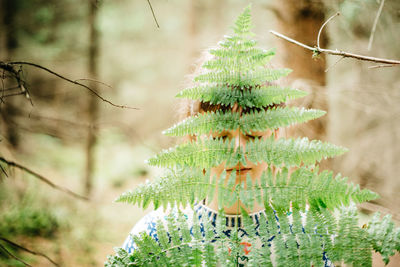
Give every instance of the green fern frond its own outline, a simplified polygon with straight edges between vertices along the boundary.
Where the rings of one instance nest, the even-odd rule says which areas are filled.
[[[245,50],[243,51],[247,51],[250,50],[256,46],[257,45],[257,41],[252,39],[244,38],[242,36],[234,35],[236,36],[232,36],[224,35],[225,39],[218,42],[218,45],[223,48],[230,48],[238,45],[238,42],[240,42]],[[215,50],[219,50],[218,48],[216,49],[210,49],[209,51],[211,52]]]
[[[214,140],[209,138],[202,140],[200,138],[195,142],[190,142],[182,144],[168,150],[165,150],[148,160],[148,163],[153,166],[166,167],[176,166],[208,168],[219,165],[224,161],[227,161],[230,165],[239,162],[245,163],[243,152],[239,148],[236,152],[235,149],[234,140],[227,142],[220,138]]]
[[[208,69],[216,69],[218,70],[223,69],[227,70],[232,69],[240,69],[241,72],[258,69],[258,68],[263,67],[270,61],[272,57],[275,53],[275,49],[267,50],[255,48],[248,48],[247,50],[243,50],[243,46],[250,46],[245,44],[248,43],[253,44],[251,42],[243,42],[240,48],[236,48],[232,47],[236,44],[231,44],[231,47],[228,49],[218,48],[210,51],[211,54],[217,57],[208,61],[203,64],[203,68]],[[225,41],[224,45],[228,45],[230,43]],[[240,56],[238,56],[238,50],[240,50]]]
[[[121,248],[115,248],[115,255],[109,255],[107,256],[107,260],[104,265],[106,267],[118,267],[133,266],[133,262],[135,262],[135,259],[132,254],[130,254],[123,249]]]
[[[375,213],[372,219],[368,224],[367,231],[370,241],[374,250],[382,255],[383,260],[387,265],[390,260],[390,256],[394,255],[396,251],[400,253],[400,227],[396,228],[392,220],[391,219],[391,215],[385,215],[381,221],[380,218],[380,213]]]
[[[207,194],[214,194],[210,187],[210,177],[208,173],[204,175],[201,170],[183,169],[171,170],[164,175],[151,182],[147,182],[130,191],[121,194],[115,201],[118,202],[123,202],[131,204],[136,204],[145,209],[150,203],[153,203],[155,209],[161,206],[165,209],[169,206],[180,206],[193,205],[195,202],[205,198]]]
[[[251,27],[252,29],[251,16],[251,7],[249,4],[249,6],[245,8],[243,12],[239,16],[235,22],[235,27],[233,27],[235,34],[242,35],[251,34],[250,31]]]
[[[353,266],[372,266],[371,245],[368,239],[367,233],[358,227],[357,209],[353,203],[350,206],[341,208],[337,225],[336,235],[332,253],[330,255],[333,261],[343,261],[347,264],[353,264]]]
[[[217,166],[223,162],[226,162],[226,166],[234,166],[239,163],[246,165],[246,156],[252,163],[264,162],[278,166],[285,165],[286,167],[295,166],[300,166],[301,164],[310,165],[325,158],[341,155],[348,150],[345,148],[317,140],[310,141],[306,138],[292,139],[282,139],[276,140],[272,137],[264,140],[255,140],[247,142],[245,151],[240,147],[236,150],[235,143],[235,139],[229,142],[219,138],[214,139],[210,138],[206,138],[203,140],[199,138],[196,142],[190,142],[182,144],[164,151],[149,159],[148,163],[154,166],[165,167],[180,166],[206,168]]]
[[[307,211],[295,209],[289,216],[286,212],[276,212],[270,207],[266,207],[265,213],[260,215],[257,228],[254,228],[254,222],[244,210],[242,214],[243,222],[243,229],[247,232],[246,243],[252,244],[250,252],[246,256],[248,260],[248,266],[290,266],[294,263],[298,266],[322,266],[324,253],[332,262],[339,262],[343,261],[354,266],[371,266],[371,248],[370,241],[365,231],[357,227],[357,216],[354,206],[340,208],[337,220],[328,211],[311,209]],[[229,238],[225,233],[228,229],[225,223],[223,212],[218,214],[215,228],[207,222],[207,217],[203,215],[204,220],[198,220],[194,213],[193,228],[191,228],[183,214],[170,214],[167,218],[167,228],[162,221],[158,221],[156,233],[159,238],[158,242],[146,234],[139,235],[134,238],[137,248],[130,257],[122,252],[122,259],[112,259],[116,262],[123,261],[134,266],[205,266],[214,266],[218,265],[233,266],[238,265],[238,258],[245,253],[241,247],[239,233],[232,228]],[[205,227],[205,235],[197,234],[190,235],[190,231],[198,232],[196,228]],[[261,241],[262,246],[254,246]],[[110,264],[107,266],[119,266]]]
[[[292,125],[296,123],[300,123],[320,117],[326,113],[325,111],[292,107],[294,108],[288,108],[284,107],[257,112],[252,112],[248,114],[241,115],[235,112],[229,112],[225,113],[220,111],[203,113],[185,120],[163,132],[163,134],[171,136],[199,135],[206,134],[213,132],[217,133],[226,130],[233,130],[240,129],[245,134],[249,134],[256,131],[264,131],[268,129],[274,130],[275,129]]]
[[[197,82],[217,83],[228,84],[238,86],[253,86],[263,84],[266,82],[270,82],[278,80],[279,78],[287,76],[291,71],[290,69],[277,69],[262,68],[252,71],[251,70],[240,72],[242,71],[233,71],[223,70],[216,72],[211,72],[199,75],[193,79]]]
[[[232,107],[236,102],[240,107],[261,108],[274,104],[279,104],[289,100],[300,98],[306,96],[306,92],[300,90],[289,88],[284,88],[276,86],[261,86],[248,91],[248,88],[239,88],[223,85],[212,85],[208,86],[200,86],[186,89],[177,94],[177,97],[182,98],[186,98],[203,102],[210,102],[210,104],[219,105],[230,106]]]
[[[260,204],[271,203],[276,211],[287,210],[291,203],[296,209],[304,209],[307,203],[316,208],[326,208],[332,210],[342,205],[349,205],[352,201],[356,203],[360,203],[378,198],[377,194],[366,189],[360,190],[359,186],[352,183],[347,183],[347,178],[342,178],[340,174],[333,178],[332,172],[326,171],[318,173],[318,169],[314,170],[302,167],[296,170],[289,175],[288,171],[285,167],[280,171],[273,172],[269,167],[261,176],[260,183],[252,183],[251,177],[247,177],[246,182],[246,187],[242,182],[239,200],[250,210],[255,202]]]
[[[258,140],[256,139],[251,142],[247,142],[246,147],[246,155],[249,160],[254,163],[263,162],[277,166],[285,165],[286,167],[295,166],[300,166],[302,163],[306,165],[315,164],[316,161],[340,155],[348,151],[345,148],[328,143],[317,140],[308,141],[308,138],[290,139],[282,139],[274,140],[274,138],[270,138],[265,140]]]

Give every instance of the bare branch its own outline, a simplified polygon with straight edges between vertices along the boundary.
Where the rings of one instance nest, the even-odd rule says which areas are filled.
[[[3,68],[7,68],[8,65],[8,69],[12,68],[12,65],[26,65],[35,67],[43,70],[62,79],[71,83],[85,88],[88,90],[103,101],[115,107],[122,108],[133,109],[138,110],[138,108],[131,107],[123,105],[119,105],[115,104],[108,100],[104,98],[100,95],[94,90],[88,86],[79,82],[72,80],[57,73],[47,68],[40,65],[34,63],[28,62],[18,61],[20,62],[10,62],[6,63],[0,62],[0,67]]]
[[[26,266],[32,267],[32,266],[21,259],[14,255],[10,252],[1,244],[0,245],[0,249],[4,251],[7,254],[16,260],[22,263]]]
[[[1,164],[0,163],[0,168],[3,173],[4,173],[7,178],[8,176],[8,175],[4,168],[3,168]]]
[[[12,96],[21,95],[25,95],[25,96],[30,102],[33,107],[33,103],[28,90],[27,91],[26,83],[22,77],[21,79],[22,73],[21,65],[19,70],[14,69],[14,67],[5,63],[0,61],[0,67],[3,71],[2,80],[2,95],[0,99],[3,104],[4,102],[3,98]],[[6,78],[14,78],[17,83],[18,86],[14,87],[13,88],[13,89],[17,89],[19,88],[21,92],[17,94],[4,95],[5,90],[4,87],[3,79],[5,79]],[[5,75],[6,70],[10,75]]]
[[[76,79],[75,82],[80,81],[89,81],[101,84],[105,86],[111,88],[109,89],[113,89],[113,87],[103,82],[93,79],[86,78],[82,78],[80,79]]]
[[[0,236],[0,240],[1,240],[17,248],[34,255],[43,257],[47,259],[49,261],[56,266],[58,266],[60,265],[46,255],[42,253],[33,251],[29,249],[15,243],[5,238]],[[22,262],[28,266],[30,266],[30,265],[26,263],[21,260]],[[15,256],[14,257],[15,259]]]
[[[153,17],[158,28],[160,28],[160,27],[157,20],[153,9],[151,4],[150,0],[147,0],[148,3],[152,13]]]
[[[374,22],[373,27],[372,27],[370,36],[368,46],[368,51],[370,51],[371,50],[372,44],[374,37],[376,29],[379,19],[380,16],[383,9],[384,4],[385,0],[381,0],[381,3],[376,16]]]
[[[334,18],[335,18],[335,17],[340,15],[340,12],[337,12],[337,13],[331,16],[328,20],[324,22],[320,29],[318,33],[317,40],[317,46],[320,50],[321,47],[320,46],[320,36],[322,32],[322,31],[327,24]]]
[[[18,86],[13,86],[15,87],[5,88],[1,89],[2,92],[11,91],[11,90],[20,89],[20,87]]]
[[[318,54],[321,53],[338,56],[357,59],[358,60],[373,62],[387,64],[395,65],[399,65],[400,64],[400,60],[387,59],[368,56],[351,53],[337,50],[326,49],[315,47],[311,47],[295,40],[288,37],[282,34],[272,30],[268,31],[274,35],[291,43],[295,44],[311,51]]]
[[[337,61],[326,69],[325,70],[324,72],[327,72],[332,68],[337,65],[340,61],[344,59],[344,57],[340,57]]]
[[[24,95],[27,93],[23,92],[19,92],[17,93],[13,93],[5,95],[0,96],[1,99],[14,96],[20,95]]]
[[[10,161],[7,160],[2,157],[0,157],[0,161],[1,161],[5,163],[9,166],[12,166],[22,170],[32,175],[55,189],[59,190],[75,197],[82,200],[88,200],[88,198],[84,196],[78,194],[68,189],[57,185],[52,182],[48,179],[41,175],[33,171],[26,167],[14,162]]]
[[[392,67],[396,65],[394,64],[389,65],[381,64],[380,65],[376,65],[368,67],[370,69],[380,68],[387,67]]]

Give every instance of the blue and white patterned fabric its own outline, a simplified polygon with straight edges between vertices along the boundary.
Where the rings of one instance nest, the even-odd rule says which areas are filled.
[[[156,231],[157,222],[161,220],[166,224],[166,219],[168,214],[159,209],[151,212],[142,218],[132,229],[122,246],[122,248],[129,253],[131,253],[137,248],[132,236],[137,236],[140,232],[145,232],[157,241],[158,241],[157,230]],[[199,221],[203,223],[209,223],[214,227],[216,226],[217,212],[201,204],[196,204],[193,209],[191,208],[187,208],[182,211],[187,219],[189,225],[192,224],[192,217],[194,213],[198,216]],[[241,221],[242,217],[239,215],[226,215],[225,218],[227,229],[224,233],[229,238],[232,230],[235,228],[236,222],[238,225],[238,235],[245,241],[246,236],[248,236],[247,232],[241,227]],[[255,223],[257,230],[260,218],[264,211],[248,214]],[[324,252],[322,256],[324,263],[324,267],[334,267],[333,263],[328,259],[325,252]],[[243,247],[246,255],[253,245],[246,242],[242,242]],[[280,228],[278,217],[275,217],[278,229]],[[204,227],[199,227],[203,235],[204,233]],[[272,236],[268,241],[272,241],[276,236]],[[245,262],[247,258],[242,258],[240,262]],[[289,221],[291,221],[291,215],[288,213]],[[172,213],[176,213],[176,211],[172,211]]]

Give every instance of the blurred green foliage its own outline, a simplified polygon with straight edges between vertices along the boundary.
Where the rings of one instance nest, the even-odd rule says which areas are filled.
[[[50,201],[43,197],[38,195],[33,189],[27,189],[22,195],[20,189],[13,186],[7,186],[3,184],[0,188],[0,236],[18,244],[23,244],[33,238],[42,238],[50,240],[54,240],[61,229],[65,229],[66,223],[57,216],[56,207],[51,205]],[[25,253],[21,256],[24,251],[3,241],[0,241],[2,246],[17,257],[21,257],[30,262],[35,262],[36,258]],[[24,266],[23,264],[12,258],[4,251],[0,249],[0,266]],[[31,249],[36,250],[33,246]],[[7,203],[11,200],[11,204]]]
[[[0,232],[8,236],[38,236],[48,238],[52,238],[59,229],[60,223],[57,218],[52,212],[41,207],[32,207],[28,205],[21,205],[15,207],[11,210],[2,214],[2,219],[0,222]]]

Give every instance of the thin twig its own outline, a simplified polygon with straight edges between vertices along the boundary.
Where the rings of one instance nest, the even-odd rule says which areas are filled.
[[[0,243],[0,248],[7,254],[16,260],[22,263],[26,266],[32,267],[32,266],[21,259],[14,255],[10,252],[1,244]]]
[[[113,87],[103,82],[93,79],[86,78],[82,78],[80,79],[76,79],[75,82],[80,81],[89,81],[98,83],[110,88],[111,89],[113,89]]]
[[[337,13],[333,15],[326,21],[325,21],[319,30],[317,38],[317,46],[320,50],[321,47],[320,46],[320,36],[322,32],[322,31],[327,24],[334,18],[335,18],[335,17],[340,15],[340,12],[337,12]]]
[[[47,259],[49,261],[56,266],[58,266],[60,265],[46,255],[42,253],[34,251],[31,250],[15,243],[5,238],[0,236],[0,240],[2,240],[15,247],[29,253],[34,255],[43,257]]]
[[[20,89],[20,87],[19,86],[15,86],[13,87],[2,89],[1,90],[2,92],[11,91],[11,90]]]
[[[325,70],[324,72],[327,72],[332,68],[337,65],[340,61],[344,59],[344,57],[340,57],[337,61],[326,69]]]
[[[13,93],[1,96],[0,97],[0,98],[4,98],[20,95],[25,95],[25,92],[19,92],[17,93]]]
[[[370,69],[380,68],[387,67],[392,67],[396,65],[394,64],[388,65],[382,64],[380,65],[376,65],[368,67]]]
[[[41,175],[33,171],[26,167],[14,162],[10,161],[7,160],[2,157],[0,157],[0,161],[1,161],[5,163],[9,166],[12,166],[22,170],[32,175],[37,178],[43,182],[56,189],[71,195],[77,198],[84,200],[88,200],[88,198],[84,196],[78,194],[68,189],[57,185],[52,182],[48,179]]]
[[[380,6],[378,10],[377,14],[374,21],[373,27],[372,27],[370,36],[368,46],[368,51],[370,51],[372,46],[372,44],[374,37],[376,29],[379,19],[380,16],[382,12],[385,0],[381,0]]]
[[[160,28],[160,27],[157,20],[153,9],[151,4],[150,0],[147,0],[148,3],[152,13],[152,15],[155,21],[157,27]]]
[[[7,173],[1,164],[0,163],[0,168],[3,173],[4,173],[7,178],[8,176],[8,174]]]
[[[295,44],[304,48],[312,51],[315,53],[323,53],[331,55],[353,58],[359,60],[373,62],[387,64],[398,65],[400,64],[400,60],[387,59],[368,56],[361,55],[342,51],[336,50],[326,49],[315,47],[311,47],[295,40],[288,37],[275,31],[272,30],[268,31],[272,34],[289,42]]]
[[[103,101],[115,107],[122,108],[133,109],[138,110],[138,108],[131,107],[123,105],[119,105],[115,104],[108,100],[104,98],[100,95],[94,90],[88,86],[65,77],[47,68],[40,65],[34,63],[28,62],[18,61],[20,62],[12,62],[4,63],[2,64],[9,65],[26,65],[35,67],[43,70],[52,74],[53,75],[57,76],[57,77],[76,85],[86,88],[88,90]]]

